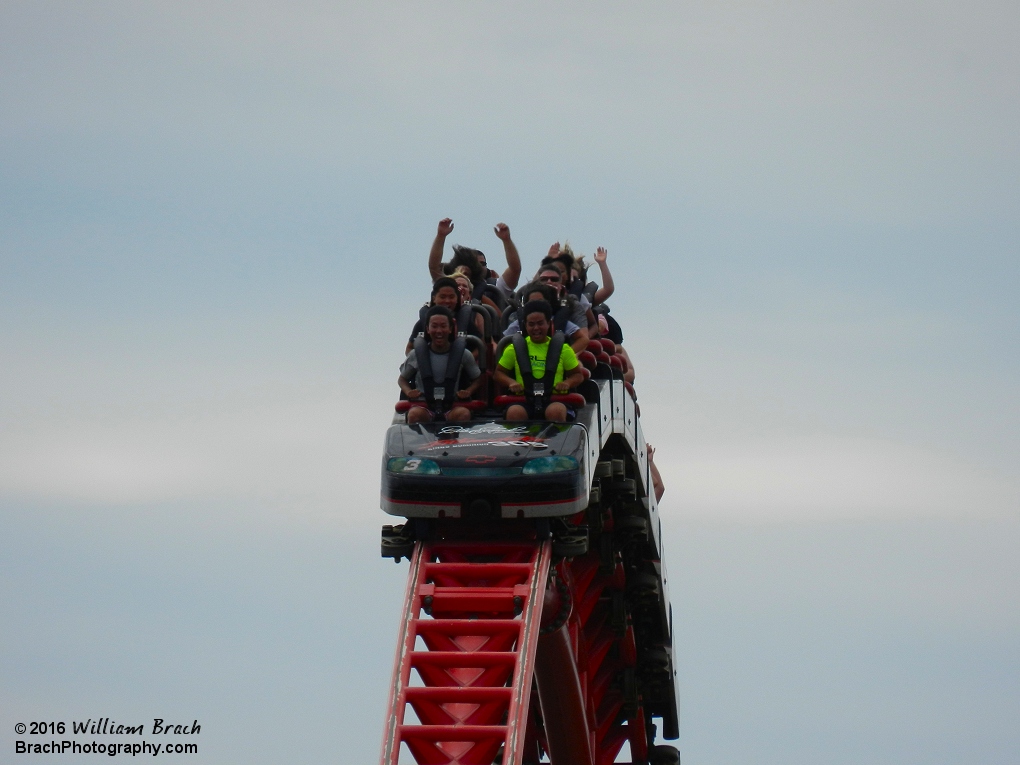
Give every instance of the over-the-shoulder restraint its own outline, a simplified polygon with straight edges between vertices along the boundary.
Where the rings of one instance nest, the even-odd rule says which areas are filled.
[[[526,338],[523,334],[516,334],[513,338],[513,344],[517,366],[520,371],[524,387],[524,395],[529,406],[536,412],[543,408],[553,393],[553,385],[562,350],[565,340],[563,332],[557,330],[551,338],[546,357],[545,370],[541,378],[536,378],[531,364]]]
[[[414,340],[414,350],[418,369],[421,375],[424,387],[423,394],[430,410],[437,412],[447,412],[454,406],[466,345],[464,338],[457,336],[451,344],[444,379],[436,381],[433,373],[429,346],[424,337],[420,336]]]

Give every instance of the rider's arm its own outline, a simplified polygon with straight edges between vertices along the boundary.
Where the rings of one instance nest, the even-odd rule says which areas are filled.
[[[589,344],[590,336],[588,328],[584,327],[585,328],[580,328],[572,335],[571,335],[569,344],[576,354],[586,350]]]
[[[650,444],[646,444],[648,462],[652,478],[653,488],[657,504],[664,493],[664,485],[657,467],[654,462],[654,456],[655,450]]]
[[[484,376],[480,374],[471,382],[470,385],[458,392],[458,397],[465,400],[472,399],[484,380]]]
[[[614,282],[607,263],[607,251],[604,247],[599,247],[594,257],[595,261],[598,265],[602,276],[602,286],[594,293],[592,304],[597,305],[609,299],[615,290]]]
[[[520,394],[523,390],[523,386],[511,375],[513,370],[502,366],[501,364],[497,364],[494,370],[493,376],[496,382],[510,390],[513,394]]]
[[[572,370],[564,370],[564,377],[562,381],[554,387],[554,391],[564,393],[580,384],[584,379],[580,365],[576,365]]]
[[[411,386],[408,380],[403,377],[403,374],[400,374],[397,381],[401,391],[409,399],[413,399],[418,398],[422,392],[416,389]]]
[[[444,275],[442,269],[442,260],[446,237],[452,232],[454,225],[451,219],[445,218],[438,223],[437,230],[437,234],[432,245],[429,255],[428,263],[431,280],[434,281]]]
[[[500,223],[494,229],[496,234],[503,242],[507,266],[506,270],[502,274],[503,281],[511,291],[517,287],[522,269],[521,263],[517,249],[511,238],[509,227],[504,223]]]

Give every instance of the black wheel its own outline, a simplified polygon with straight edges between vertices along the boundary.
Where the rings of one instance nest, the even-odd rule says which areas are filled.
[[[415,540],[405,530],[404,525],[392,526],[387,525],[382,527],[381,540],[381,557],[393,557],[396,563],[400,561],[402,557],[410,560],[414,549]]]
[[[680,753],[675,747],[668,745],[655,745],[649,752],[649,761],[650,765],[680,765]]]
[[[637,573],[629,576],[627,594],[636,606],[656,605],[661,591],[658,578],[654,574],[644,573]]]
[[[619,533],[626,540],[625,544],[635,542],[648,542],[648,522],[643,518],[637,516],[625,515],[617,518],[615,522],[615,528]]]
[[[588,539],[587,535],[574,534],[554,537],[552,547],[554,556],[565,558],[572,558],[586,554],[588,550]]]

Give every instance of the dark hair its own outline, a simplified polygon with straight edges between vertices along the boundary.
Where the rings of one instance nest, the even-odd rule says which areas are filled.
[[[454,315],[446,306],[434,305],[427,311],[424,322],[424,329],[426,336],[430,337],[428,333],[428,328],[429,320],[434,316],[442,316],[447,318],[450,328],[450,338],[456,334],[456,323]]]
[[[546,317],[547,321],[551,321],[553,313],[550,303],[545,300],[534,300],[526,303],[520,316],[525,323],[528,316],[533,313],[541,313]],[[524,325],[523,322],[521,325],[523,330]]]
[[[532,294],[537,292],[543,295],[543,297],[551,306],[559,304],[557,292],[552,286],[537,281],[526,285],[521,293],[523,299],[527,299]]]
[[[565,267],[568,281],[573,279],[573,266],[575,258],[570,254],[566,252],[562,252],[555,256],[547,256],[541,260],[541,267],[549,266],[554,263],[560,263]]]
[[[435,297],[440,289],[444,287],[449,287],[453,289],[457,296],[458,306],[461,304],[460,292],[456,280],[451,277],[440,277],[434,281],[431,293],[430,302],[434,302]]]
[[[587,284],[587,277],[590,266],[586,263],[585,264],[584,256],[575,257],[575,261],[574,265],[578,268],[579,272],[576,278],[580,279],[582,282]]]
[[[471,272],[470,278],[473,284],[484,283],[488,276],[488,269],[482,265],[478,258],[480,254],[483,258],[485,254],[478,250],[458,245],[453,246],[453,255],[449,263],[451,270],[462,265],[467,266]]]

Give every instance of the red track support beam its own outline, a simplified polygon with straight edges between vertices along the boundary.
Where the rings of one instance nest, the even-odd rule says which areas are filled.
[[[432,765],[491,765],[502,748],[506,765],[521,762],[529,719],[529,706],[543,598],[551,561],[551,543],[526,540],[516,542],[443,541],[417,544],[411,560],[381,759],[382,765],[397,765],[403,745],[417,763]],[[406,720],[409,708],[418,721]]]
[[[586,699],[577,670],[577,662],[568,628],[564,626],[548,634],[540,636],[536,661],[535,673],[547,741],[547,749],[552,765],[595,765],[593,754],[593,742],[588,723]]]

